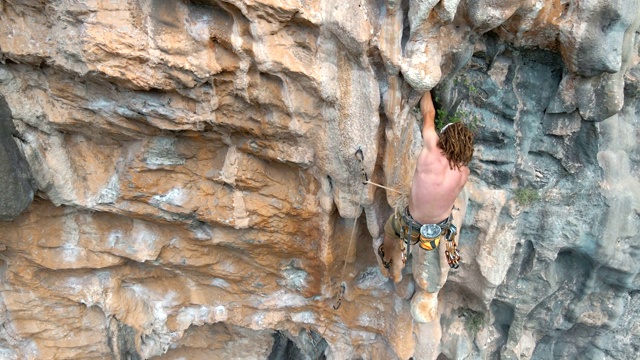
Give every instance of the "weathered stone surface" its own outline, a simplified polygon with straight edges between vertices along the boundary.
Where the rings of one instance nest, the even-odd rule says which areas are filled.
[[[23,211],[27,208],[33,199],[34,193],[29,168],[14,139],[17,132],[13,124],[11,111],[1,92],[0,95],[0,185],[0,221],[9,221],[14,219]]]
[[[11,145],[9,161],[0,156],[1,207],[12,221],[0,224],[0,357],[10,359],[210,359],[214,358],[459,359],[636,358],[638,340],[640,205],[639,183],[640,47],[638,1],[392,1],[380,2],[235,0],[49,1],[0,1],[0,144]],[[457,202],[462,268],[449,271],[441,253],[414,252],[403,283],[395,287],[380,274],[374,250],[381,241],[381,222],[403,201],[421,145],[419,116],[415,108],[422,92],[432,89],[439,108],[477,126],[477,145],[470,182]],[[395,190],[361,184],[362,168],[372,180]],[[344,282],[340,309],[332,308]]]

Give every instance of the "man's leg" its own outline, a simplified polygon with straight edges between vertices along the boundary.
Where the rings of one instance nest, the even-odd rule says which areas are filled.
[[[402,243],[400,239],[394,236],[390,236],[385,233],[383,244],[384,254],[384,261],[390,264],[388,273],[390,278],[396,283],[400,282],[402,279],[402,269],[404,268],[404,264],[402,260]]]
[[[382,256],[378,256],[380,260],[380,268],[383,275],[392,279],[396,284],[402,280],[402,269],[404,268],[404,264],[402,261],[402,242],[396,235],[393,227],[394,215],[391,215],[385,224],[384,229],[384,234],[382,247],[379,248],[378,255],[384,255]],[[386,268],[384,263],[388,264],[388,269]]]
[[[414,320],[414,332],[417,338],[414,358],[421,359],[435,360],[440,352],[441,331],[440,316],[438,306],[438,293],[446,281],[449,270],[445,254],[445,242],[443,238],[438,248],[432,251],[425,251],[418,248],[413,254],[412,271],[416,284],[416,291],[411,300],[412,315]],[[454,223],[460,230],[465,215],[469,193],[464,189],[455,201],[455,208],[460,210],[454,212]]]

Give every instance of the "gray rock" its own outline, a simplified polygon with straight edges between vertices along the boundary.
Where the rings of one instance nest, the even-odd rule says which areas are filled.
[[[17,133],[12,120],[11,111],[2,94],[0,94],[0,221],[10,221],[14,219],[28,207],[33,200],[34,192],[32,184],[32,180],[28,165],[23,155],[20,151],[13,136]]]
[[[578,21],[583,22],[584,31],[576,31],[567,26],[560,36],[560,41],[568,50],[565,56],[566,65],[573,71],[585,77],[592,77],[603,72],[614,73],[620,71],[623,63],[623,51],[628,44],[624,44],[632,39],[624,36],[638,16],[638,0],[628,1],[589,1],[570,4],[570,11],[574,11]]]
[[[637,72],[634,68],[626,74],[624,106],[619,114],[598,124],[588,120],[602,120],[609,109],[598,101],[590,106],[600,115],[585,114],[579,105],[590,100],[577,95],[576,88],[596,79],[568,77],[558,55],[539,50],[527,51],[507,46],[502,49],[488,40],[483,40],[486,46],[482,52],[477,52],[452,86],[441,86],[437,91],[445,91],[443,108],[464,110],[470,116],[480,117],[475,158],[470,167],[480,183],[477,189],[507,189],[513,192],[511,203],[490,211],[496,218],[496,231],[488,232],[481,221],[489,216],[485,204],[471,198],[460,241],[464,268],[481,269],[477,274],[465,270],[450,274],[442,296],[458,304],[473,307],[484,306],[486,324],[476,335],[456,332],[462,325],[454,310],[443,321],[443,353],[447,358],[556,359],[636,359],[638,333],[638,256],[634,239],[638,236],[637,210],[639,201],[636,179],[638,164],[636,130],[638,125]],[[492,269],[484,269],[478,258],[489,237],[508,237],[516,244],[509,263],[496,262]],[[494,294],[485,287],[481,293],[476,284],[486,281],[486,274],[502,272],[506,266],[505,275]],[[516,188],[531,188],[540,198],[527,206],[518,203]],[[505,250],[493,248],[493,256]],[[449,340],[458,346],[444,346]]]

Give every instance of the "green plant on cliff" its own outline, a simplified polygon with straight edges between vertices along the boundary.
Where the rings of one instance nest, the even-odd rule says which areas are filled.
[[[520,188],[515,191],[515,197],[518,204],[524,206],[528,206],[534,203],[540,199],[540,196],[537,190],[529,187]]]
[[[462,88],[467,90],[468,94],[470,95],[474,95],[478,93],[479,89],[474,85],[473,80],[474,79],[469,78],[472,76],[468,73],[461,73],[463,74],[458,74],[454,79],[454,85]]]
[[[441,131],[444,126],[450,123],[455,123],[461,121],[464,116],[465,118],[466,113],[461,111],[457,111],[452,116],[446,111],[441,109],[437,109],[435,123],[437,131]]]
[[[458,310],[460,318],[464,319],[465,328],[469,335],[475,338],[479,331],[484,327],[485,323],[485,314],[482,312],[475,311],[469,308],[462,308]]]

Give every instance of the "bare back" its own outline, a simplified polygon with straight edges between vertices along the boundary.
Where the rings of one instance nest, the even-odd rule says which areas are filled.
[[[451,169],[447,158],[437,146],[438,136],[433,125],[433,111],[425,114],[425,126],[423,130],[423,148],[418,158],[413,178],[411,192],[409,199],[409,210],[413,218],[420,223],[437,223],[447,218],[451,211],[454,201],[464,186],[470,173],[469,169],[464,165],[459,171],[457,168]]]

